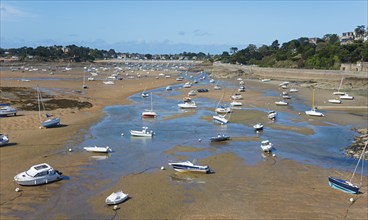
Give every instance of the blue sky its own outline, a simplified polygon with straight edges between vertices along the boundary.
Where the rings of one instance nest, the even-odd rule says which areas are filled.
[[[231,47],[242,49],[251,44],[259,46],[263,44],[270,45],[275,39],[282,43],[301,37],[322,37],[326,34],[339,34],[354,30],[359,24],[367,27],[368,7],[367,0],[327,1],[235,1],[147,1],[87,1],[63,1],[59,0],[37,1],[1,0],[1,48],[10,48],[28,46],[33,47],[42,46],[61,45],[65,46],[72,44],[101,49],[114,49],[118,52],[161,54],[170,54],[185,52],[201,52],[215,54],[219,54]]]

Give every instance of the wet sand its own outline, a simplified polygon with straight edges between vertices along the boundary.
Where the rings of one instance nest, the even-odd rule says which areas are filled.
[[[97,218],[111,218],[116,214],[116,219],[254,219],[334,219],[338,218],[357,219],[365,219],[368,212],[367,203],[367,183],[361,188],[364,194],[350,195],[331,189],[327,183],[327,177],[335,171],[266,155],[263,161],[253,166],[247,166],[238,156],[228,153],[222,153],[199,161],[200,164],[208,164],[216,173],[208,175],[190,174],[177,174],[169,168],[162,170],[157,168],[138,174],[123,175],[113,187],[90,197],[85,205],[94,212],[77,217],[86,219]],[[101,81],[86,82],[90,87],[79,94],[71,90],[81,90],[83,72],[56,73],[52,77],[69,78],[73,79],[56,81],[34,80],[24,82],[2,79],[13,77],[23,78],[25,73],[1,71],[1,87],[40,87],[53,89],[58,88],[56,96],[89,101],[94,107],[82,109],[71,108],[55,110],[51,113],[61,118],[63,126],[52,129],[38,129],[38,112],[22,111],[15,117],[1,118],[1,133],[9,134],[10,144],[0,148],[1,166],[0,186],[1,192],[0,219],[19,218],[40,218],[45,215],[49,218],[70,219],[74,208],[71,203],[69,209],[64,196],[54,194],[67,180],[38,187],[22,187],[21,195],[13,190],[16,186],[12,181],[15,174],[24,170],[37,163],[48,162],[68,176],[79,178],[78,175],[90,161],[80,154],[67,151],[69,146],[78,145],[90,126],[103,118],[104,114],[102,110],[105,106],[128,103],[127,97],[141,91],[176,83],[175,77],[158,79],[154,77],[117,81],[114,86],[103,85]],[[273,105],[275,97],[261,97],[259,91],[249,89],[245,94],[243,101],[246,107],[256,107],[288,112],[312,123],[320,124],[319,120],[309,118],[290,109]],[[328,113],[324,119],[329,122],[339,124],[355,124],[366,125],[367,114],[363,110],[349,114],[337,112]],[[115,212],[104,204],[105,199],[111,192],[122,189],[130,195],[130,199],[119,206],[119,210]],[[261,89],[269,89],[282,92],[274,83],[263,83],[256,81],[247,81],[245,86]],[[311,89],[299,87],[298,98],[311,104]],[[245,123],[256,123],[248,120],[253,116],[260,117],[260,112],[253,110],[245,110],[250,116],[232,116]],[[198,96],[220,100],[225,90],[212,90],[208,93],[202,93]],[[316,106],[323,104],[331,91],[316,90]],[[199,150],[188,146],[174,146],[168,153],[175,155],[178,152]],[[359,105],[367,105],[367,96],[357,96],[353,102]],[[99,180],[88,189],[92,191],[102,185],[108,184],[110,180]],[[37,216],[30,214],[45,203],[51,203],[45,211],[37,210]],[[31,73],[28,78],[51,77],[41,73]],[[229,97],[235,91],[226,89],[224,97]],[[307,135],[312,132],[307,129],[301,129],[297,131]],[[352,197],[357,200],[352,204],[348,201]],[[294,129],[291,127],[278,127],[277,129]],[[78,193],[78,188],[69,193]],[[70,142],[72,137],[81,137],[74,139]]]

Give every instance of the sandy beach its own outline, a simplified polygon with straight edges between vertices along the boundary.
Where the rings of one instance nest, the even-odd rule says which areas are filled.
[[[366,219],[368,211],[367,192],[368,178],[364,177],[364,183],[361,189],[362,194],[350,195],[328,187],[327,179],[335,170],[299,163],[293,160],[267,156],[260,162],[255,165],[246,165],[244,161],[235,154],[225,152],[200,160],[200,164],[210,164],[216,173],[208,175],[191,174],[181,175],[169,169],[161,170],[157,167],[141,173],[134,173],[121,177],[116,183],[108,179],[102,180],[98,179],[84,189],[72,188],[67,190],[67,195],[61,194],[59,189],[68,184],[68,180],[35,187],[21,187],[22,192],[15,192],[16,185],[13,181],[14,175],[38,163],[46,162],[60,170],[67,176],[77,177],[85,169],[85,165],[95,163],[77,152],[69,151],[70,146],[79,145],[90,127],[105,117],[103,110],[105,106],[129,104],[128,96],[144,91],[176,84],[177,71],[164,72],[169,78],[159,75],[163,71],[128,71],[134,78],[128,79],[127,71],[122,80],[116,80],[114,85],[103,85],[102,79],[86,82],[88,89],[82,89],[84,73],[81,65],[65,72],[57,71],[50,75],[48,71],[26,72],[5,70],[1,70],[1,101],[5,102],[17,99],[13,92],[20,88],[31,91],[38,87],[50,92],[50,97],[68,100],[69,106],[52,110],[52,114],[61,118],[62,126],[50,129],[39,129],[38,111],[20,110],[16,117],[1,117],[1,133],[9,135],[10,143],[0,148],[0,199],[0,219],[112,219],[281,219]],[[349,94],[355,97],[354,101],[347,101],[341,104],[347,108],[330,110],[324,119],[325,123],[290,109],[274,105],[274,97],[261,95],[260,90],[272,90],[279,93],[283,90],[276,85],[287,79],[285,75],[265,84],[253,76],[242,75],[247,86],[258,90],[247,90],[243,102],[247,108],[261,107],[295,115],[311,124],[330,126],[334,124],[366,127],[368,118],[366,86],[367,77],[362,76],[362,89],[350,89]],[[306,83],[304,75],[296,85],[300,92],[295,95],[307,105],[311,105],[313,88],[315,88],[315,105],[321,109],[328,109],[326,101],[339,83],[341,76],[337,76],[333,81],[334,88],[321,88],[312,83]],[[123,188],[130,195],[130,199],[120,205],[117,211],[105,206],[104,199],[113,191]],[[267,119],[258,120],[263,113],[255,110],[246,115],[233,113],[232,118],[239,123],[250,125],[258,122],[267,123]],[[211,84],[208,92],[199,95],[215,100],[220,100],[222,96],[229,98],[235,92],[230,89],[214,90]],[[68,204],[67,197],[83,190],[89,190],[91,195],[83,204]],[[196,152],[203,149],[176,145],[164,154],[176,155],[182,151]],[[295,132],[305,135],[314,134],[310,128],[297,128],[273,124],[273,129],[284,130],[295,129]],[[192,89],[183,89],[183,94],[171,98],[180,100]],[[217,78],[217,80],[238,83],[235,76],[230,79]],[[21,108],[24,101],[18,97],[16,108]],[[102,192],[94,194],[92,190],[106,186]],[[31,81],[25,82],[18,80],[25,77]],[[214,146],[209,146],[204,150],[212,151]],[[354,198],[354,203],[349,202],[349,198]],[[27,99],[38,100],[36,96]],[[55,80],[45,80],[45,78],[55,78]],[[241,137],[245,142],[249,137]],[[352,105],[362,107],[353,109]],[[265,79],[268,74],[260,76]]]

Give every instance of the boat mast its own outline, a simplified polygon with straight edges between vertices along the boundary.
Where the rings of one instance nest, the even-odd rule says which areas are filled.
[[[339,88],[338,89],[338,93],[340,91],[344,77],[343,79],[343,76],[340,82]]]
[[[39,87],[37,87],[37,94],[38,108],[38,113],[40,122],[42,122],[41,117],[41,113],[40,98],[40,94]]]
[[[152,91],[150,95],[151,97],[151,111],[153,111],[153,107],[152,96]]]
[[[351,182],[354,176],[360,162],[362,158],[363,154],[365,154],[365,150],[367,146],[368,142],[368,141],[366,142],[365,143],[365,147],[364,147],[360,156],[357,164],[355,168],[352,176],[349,181]],[[363,170],[362,171],[363,173]]]
[[[313,88],[312,99],[312,109],[314,109],[315,108],[314,103],[314,102],[315,88],[314,90]]]

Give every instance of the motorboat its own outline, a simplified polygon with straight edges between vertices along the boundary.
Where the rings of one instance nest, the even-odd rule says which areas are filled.
[[[273,146],[271,142],[269,140],[265,140],[261,142],[261,146],[260,146],[262,150],[262,151],[266,152],[270,152]]]
[[[272,110],[268,112],[268,118],[274,120],[276,118],[277,114],[278,113]]]
[[[210,141],[213,142],[217,142],[226,141],[230,139],[230,136],[224,134],[220,135],[222,134],[218,134],[217,136],[213,137],[210,138]]]
[[[133,136],[142,137],[152,137],[154,133],[151,129],[151,131],[148,131],[148,127],[142,127],[142,130],[140,131],[134,130],[130,130],[130,134]]]
[[[287,106],[288,104],[288,102],[281,100],[280,101],[276,101],[275,104],[281,106]]]
[[[222,114],[233,112],[232,111],[231,107],[224,106],[220,106],[216,108],[215,111],[217,113],[221,113],[219,114],[223,113]]]
[[[215,83],[215,80],[214,79],[210,79],[209,83],[210,82],[211,83]]]
[[[196,172],[209,173],[210,171],[210,167],[206,165],[204,166],[193,164],[193,163],[189,161],[186,161],[182,162],[173,162],[167,163],[171,166],[172,166],[175,171],[182,172]]]
[[[184,79],[185,78],[181,76],[177,78],[176,77],[176,81],[183,81]]]
[[[195,90],[192,90],[188,92],[188,96],[195,96],[196,94]]]
[[[245,86],[241,86],[238,88],[238,92],[245,92]]]
[[[128,194],[123,193],[122,191],[117,191],[119,192],[114,192],[107,197],[105,201],[107,205],[115,205],[123,202],[129,198]]]
[[[141,95],[143,98],[149,97],[149,93],[145,92],[142,92]]]
[[[349,95],[346,93],[343,94],[345,95],[341,95],[340,98],[340,99],[347,100],[353,100],[354,98],[354,97]]]
[[[189,97],[184,97],[183,100],[183,102],[191,102],[193,100]]]
[[[112,151],[112,149],[108,146],[104,147],[100,147],[94,146],[92,147],[84,147],[85,150],[90,152],[103,153],[107,153]]]
[[[0,134],[0,146],[2,146],[8,144],[9,140],[9,138],[4,134]]]
[[[15,176],[14,179],[19,185],[24,185],[31,186],[45,184],[60,180],[63,178],[60,172],[56,170],[54,170],[51,166],[46,163],[41,163],[43,164],[38,164],[33,166],[28,170],[20,173]]]
[[[261,130],[263,130],[264,125],[260,123],[256,123],[258,124],[253,125],[253,127],[256,131]]]
[[[192,83],[188,82],[186,82],[183,86],[183,88],[190,88],[192,85]]]
[[[312,108],[311,110],[305,111],[305,115],[306,114],[309,116],[313,116],[322,117],[325,115],[322,113],[317,111],[316,108]]]
[[[179,107],[183,109],[192,109],[197,108],[197,107],[194,101],[189,101],[191,102],[186,102],[178,104],[178,108]]]
[[[243,98],[241,94],[237,93],[237,94],[231,96],[231,99],[234,100],[241,100]]]
[[[214,88],[214,90],[221,90],[222,89],[221,86],[217,85],[215,85]]]
[[[171,86],[167,86],[166,89],[166,91],[168,91],[172,90],[172,87]]]
[[[271,81],[271,79],[262,79],[261,82],[267,82]]]
[[[298,92],[299,90],[295,88],[292,88],[288,91],[293,92]]]
[[[329,99],[328,102],[331,103],[336,104],[340,104],[343,102],[341,100],[337,99]]]
[[[7,116],[11,115],[16,116],[17,112],[17,109],[7,104],[0,104],[0,116]]]

